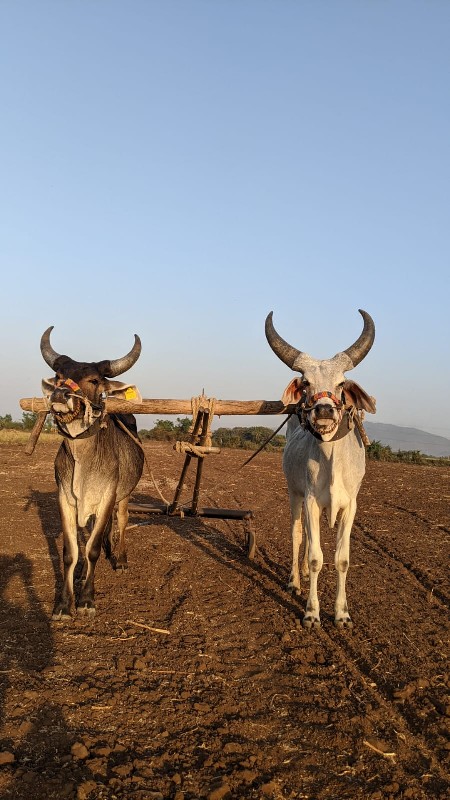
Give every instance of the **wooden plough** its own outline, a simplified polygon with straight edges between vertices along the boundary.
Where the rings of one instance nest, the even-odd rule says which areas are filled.
[[[140,514],[239,520],[244,522],[245,545],[249,559],[253,559],[256,548],[256,540],[253,522],[254,516],[252,510],[203,507],[199,505],[199,498],[204,459],[207,455],[220,453],[220,448],[211,447],[211,424],[215,415],[265,415],[288,414],[295,411],[295,406],[285,406],[279,401],[253,401],[219,400],[208,398],[203,395],[189,400],[159,399],[144,399],[139,403],[111,398],[107,398],[105,402],[107,413],[139,414],[192,415],[192,423],[188,442],[177,442],[174,449],[185,455],[184,465],[171,503],[162,505],[129,503],[129,511]],[[25,411],[37,412],[38,416],[25,451],[28,455],[32,453],[44,424],[48,408],[47,401],[43,398],[25,398],[20,401],[20,407]],[[180,506],[179,501],[184,484],[192,459],[197,459],[197,466],[193,496],[190,507]]]

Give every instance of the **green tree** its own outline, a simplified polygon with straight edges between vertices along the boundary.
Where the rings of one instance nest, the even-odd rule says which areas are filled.
[[[22,416],[22,420],[19,424],[18,422],[16,426],[21,428],[25,431],[29,431],[33,428],[38,416],[36,412],[23,412]],[[50,433],[55,432],[56,429],[51,414],[47,414],[43,429],[43,432]]]
[[[37,414],[34,412],[23,412],[22,417],[22,426],[23,430],[28,431],[33,428],[37,418]]]
[[[179,439],[183,440],[188,438],[189,431],[191,424],[191,420],[187,417],[183,418],[177,418],[177,422],[175,425],[171,420],[158,419],[154,427],[149,430],[142,429],[138,432],[142,440],[175,441]]]
[[[389,446],[382,445],[380,441],[374,440],[367,448],[367,455],[369,459],[380,461],[390,461],[394,458],[391,447]]]
[[[249,449],[255,450],[263,444],[273,433],[273,429],[263,426],[255,426],[247,428],[243,427],[225,428],[219,428],[213,432],[212,438],[214,445],[221,447]],[[266,450],[279,450],[284,447],[286,441],[284,435],[276,434],[266,446]]]
[[[161,420],[157,420],[155,426],[154,425],[154,430],[163,432],[170,433],[174,431],[174,423],[168,420],[163,420],[159,419]]]
[[[176,427],[177,431],[181,433],[182,434],[188,434],[191,426],[191,420],[187,417],[183,418],[177,418],[177,421],[178,425]]]

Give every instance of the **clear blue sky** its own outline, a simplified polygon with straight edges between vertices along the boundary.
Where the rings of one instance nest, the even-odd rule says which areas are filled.
[[[371,312],[378,334],[371,354],[350,375],[378,400],[376,421],[416,427],[450,437],[449,403],[450,141],[450,3],[446,0],[351,1],[253,0],[1,0],[0,5],[0,247],[2,299],[0,412],[21,419],[18,398],[40,394],[40,379],[50,373],[39,352],[40,335],[52,323],[54,348],[82,361],[115,358],[129,351],[136,331],[144,342],[141,359],[129,374],[145,397],[189,398],[201,392],[224,399],[279,399],[292,374],[274,355],[264,339],[264,319],[271,309],[280,335],[316,358],[326,358],[351,345],[362,329],[358,307]],[[229,416],[225,424],[243,424]]]

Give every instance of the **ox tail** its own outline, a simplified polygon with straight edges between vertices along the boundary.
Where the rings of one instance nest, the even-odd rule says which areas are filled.
[[[105,555],[106,559],[111,562],[112,558],[113,548],[112,534],[113,524],[113,515],[112,513],[104,529],[102,539],[102,545]]]

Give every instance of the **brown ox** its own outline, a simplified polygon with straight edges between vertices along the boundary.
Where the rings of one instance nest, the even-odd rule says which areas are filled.
[[[137,437],[135,419],[130,415],[108,415],[105,411],[105,397],[112,394],[127,399],[141,399],[135,387],[110,380],[131,368],[141,353],[141,342],[136,334],[133,349],[122,358],[94,363],[77,362],[67,356],[58,354],[50,344],[51,327],[46,330],[41,339],[41,350],[44,360],[57,373],[53,379],[43,381],[43,388],[57,428],[64,438],[55,460],[55,473],[63,535],[64,582],[61,594],[56,600],[52,619],[69,619],[74,592],[74,573],[79,554],[78,528],[89,530],[86,544],[82,586],[77,605],[78,613],[95,614],[94,570],[103,543],[107,557],[116,569],[126,569],[125,529],[128,519],[128,498],[141,477],[144,458],[140,444],[133,439]],[[117,510],[119,541],[117,557],[112,552],[112,523],[115,506]]]

